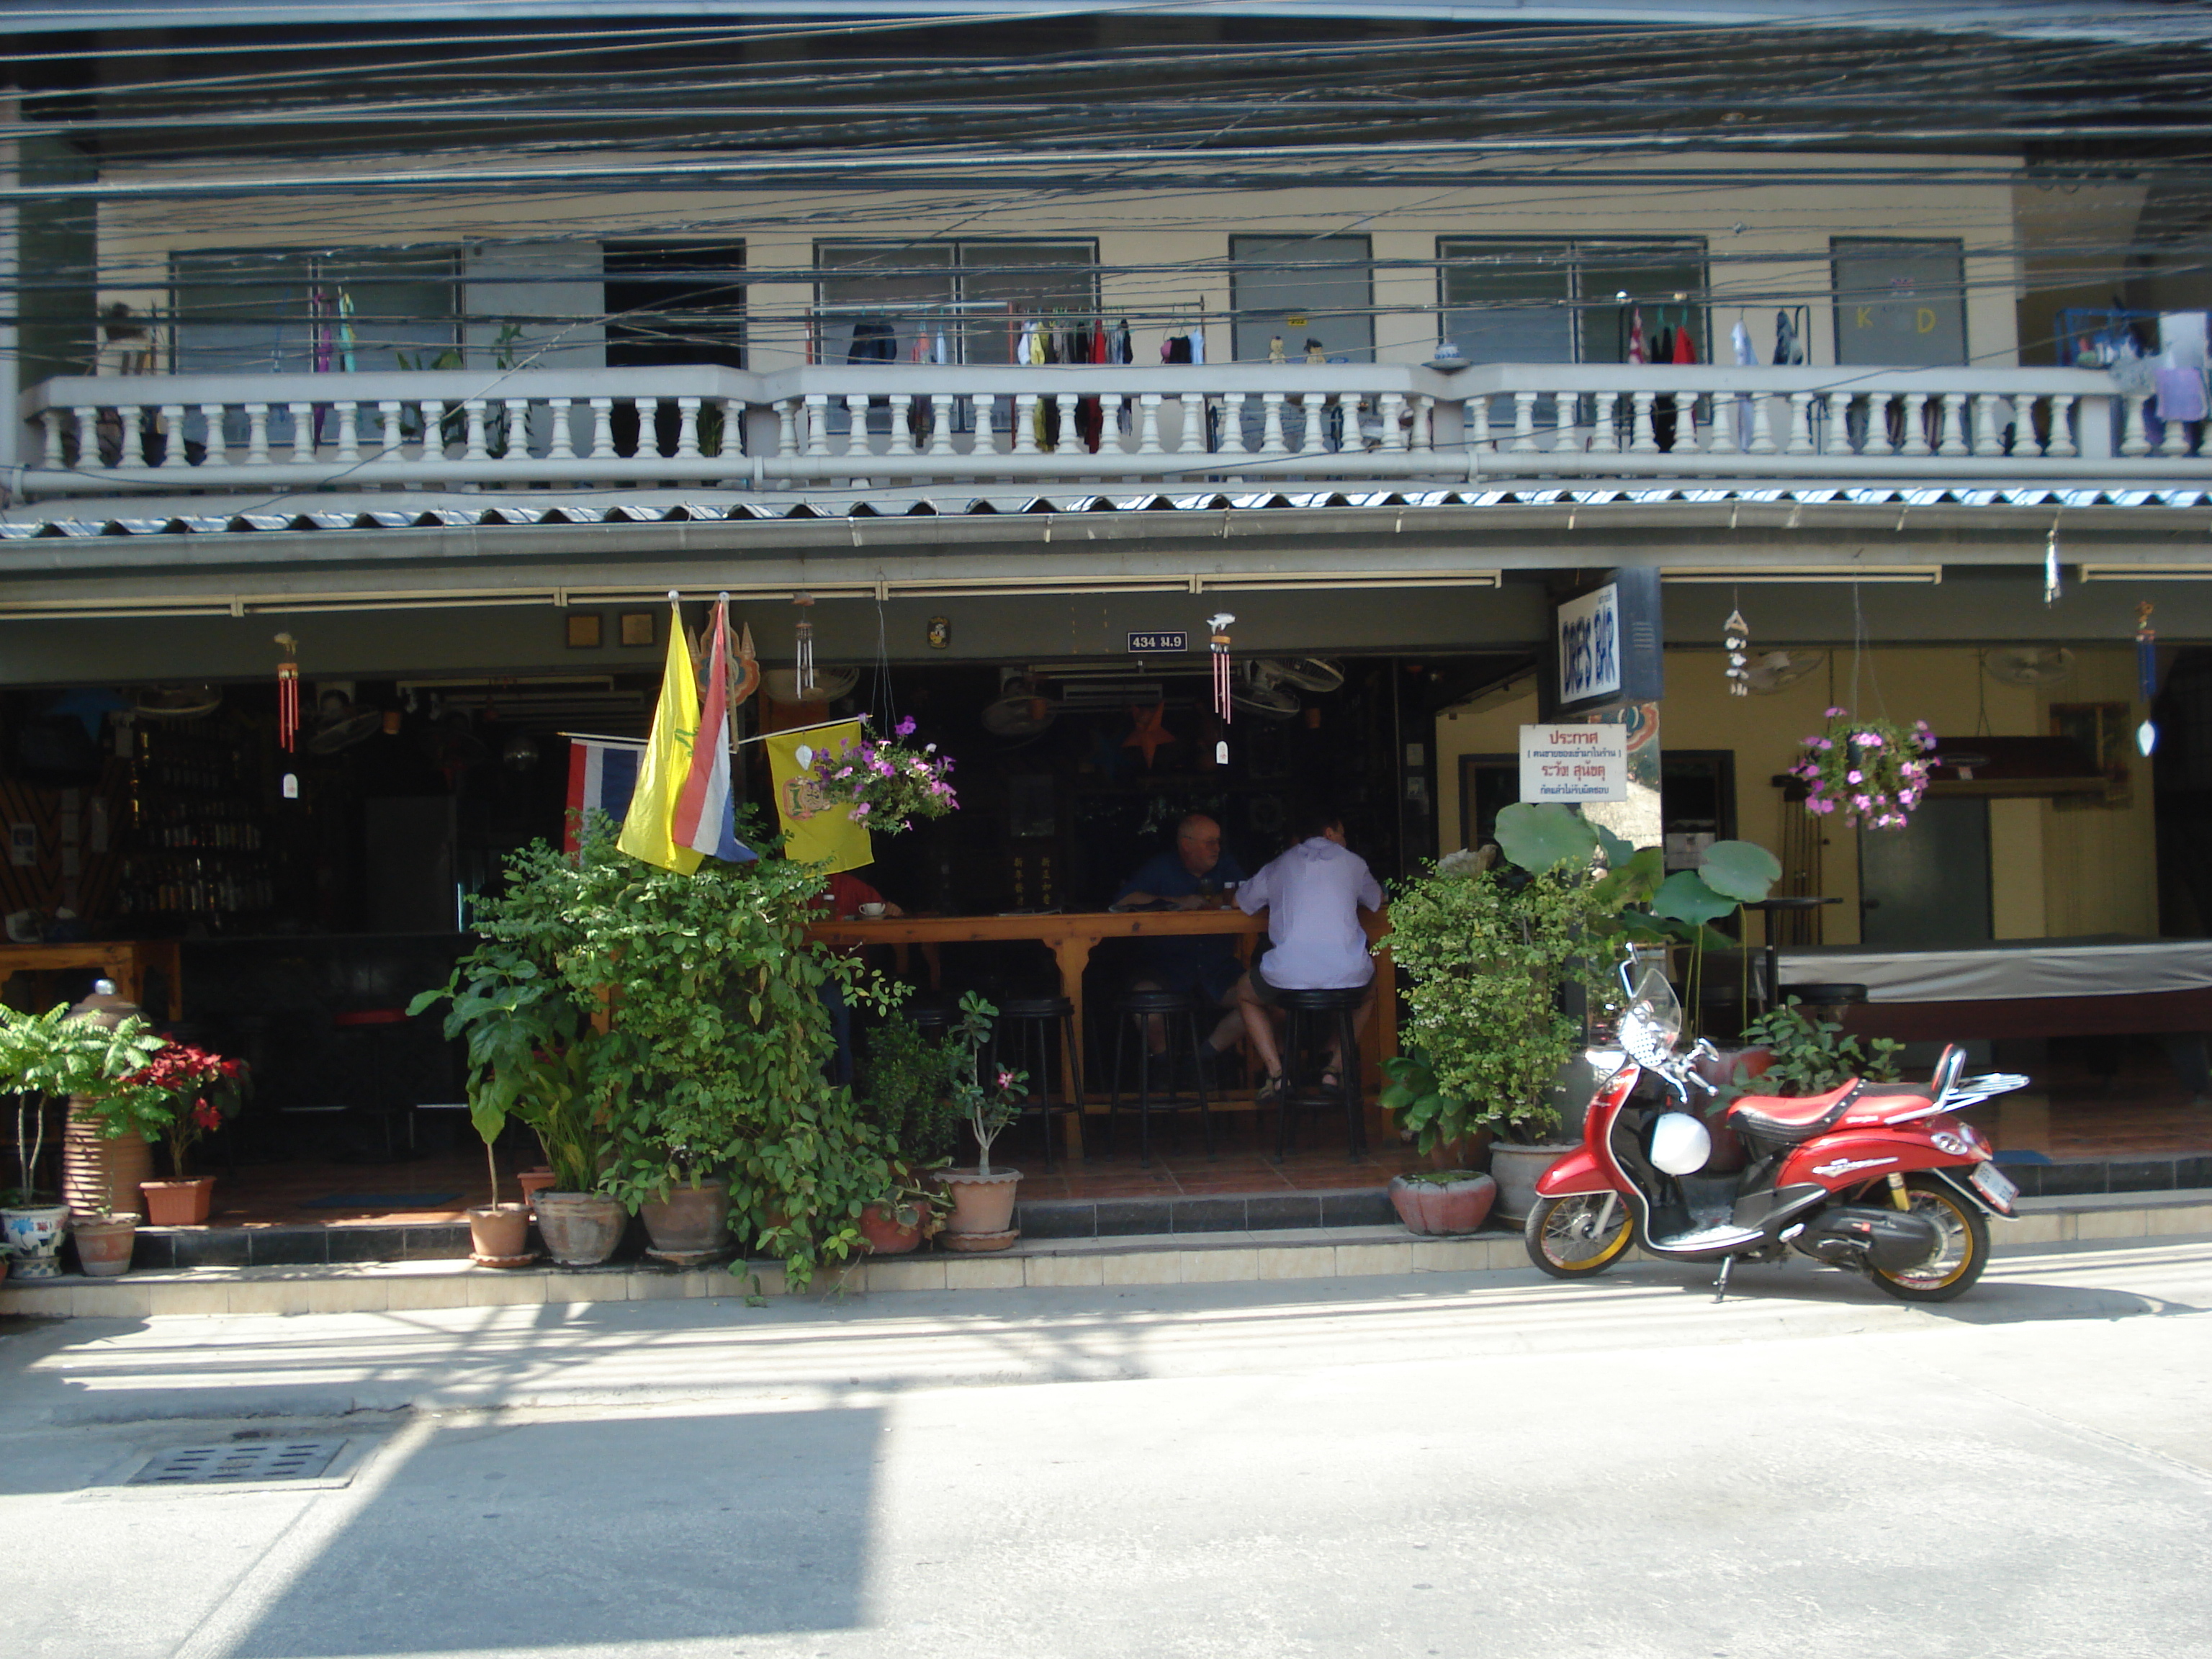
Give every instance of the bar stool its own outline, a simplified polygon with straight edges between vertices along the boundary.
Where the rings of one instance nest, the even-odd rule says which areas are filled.
[[[1348,1135],[1348,1155],[1355,1157],[1366,1151],[1359,1055],[1353,1017],[1368,995],[1368,986],[1341,988],[1280,989],[1275,1001],[1288,1015],[1282,1050],[1285,1065],[1284,1084],[1278,1103],[1277,1162],[1287,1155],[1292,1110],[1340,1109],[1345,1113]],[[1336,1047],[1338,1083],[1332,1088],[1321,1082],[1332,1040]]]
[[[1054,1116],[1080,1111],[1082,1097],[1079,1065],[1075,1059],[1072,1001],[1059,996],[1009,998],[1001,1002],[992,1038],[990,1064],[993,1075],[1003,1068],[1025,1073],[1028,1081],[1018,1104],[1021,1119],[1041,1118],[1046,1166],[1052,1166],[1052,1127]],[[1056,1053],[1060,1086],[1056,1097],[1051,1083]]]
[[[356,1033],[364,1054],[363,1076],[367,1099],[353,1098],[347,1103],[353,1109],[366,1111],[378,1119],[383,1132],[386,1162],[392,1161],[397,1152],[392,1120],[395,1115],[405,1119],[409,1152],[415,1151],[415,1126],[411,1103],[392,1103],[390,1086],[393,1045],[402,1042],[409,1017],[404,1008],[391,1007],[340,1012],[332,1017],[332,1028],[337,1034]]]
[[[1134,1105],[1139,1115],[1140,1164],[1149,1165],[1149,1124],[1154,1113],[1196,1110],[1200,1115],[1208,1157],[1214,1157],[1214,1137],[1200,1053],[1200,1010],[1194,999],[1180,993],[1156,990],[1133,990],[1123,992],[1115,1001],[1117,1016],[1112,1091],[1109,1097],[1109,1126],[1123,1110],[1124,1060],[1129,1034],[1135,1030],[1137,1054],[1137,1095]],[[1188,1041],[1194,1086],[1187,1095],[1177,1088],[1175,1079],[1179,1031]],[[1151,1053],[1146,1024],[1154,1017],[1162,1019],[1167,1036],[1167,1049],[1157,1058]],[[1154,1086],[1155,1060],[1166,1075]]]

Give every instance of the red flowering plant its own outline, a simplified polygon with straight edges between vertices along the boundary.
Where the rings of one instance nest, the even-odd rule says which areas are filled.
[[[857,745],[817,753],[811,770],[823,796],[832,804],[848,805],[853,821],[890,835],[906,830],[915,818],[937,818],[951,813],[957,805],[956,793],[947,780],[954,763],[932,743],[917,748],[902,740],[914,737],[917,723],[910,716],[898,720],[892,738],[875,739],[864,732]]]
[[[1805,809],[1818,817],[1841,812],[1844,823],[1875,829],[1903,829],[1927,789],[1937,739],[1926,721],[1916,721],[1909,730],[1887,721],[1855,717],[1838,707],[1826,709],[1827,732],[1806,738],[1804,757],[1789,771],[1806,787]]]
[[[187,1044],[169,1041],[143,1069],[122,1079],[122,1088],[134,1097],[143,1113],[165,1139],[169,1152],[173,1178],[186,1179],[186,1153],[203,1134],[219,1127],[240,1109],[249,1082],[249,1070],[243,1060],[227,1058]]]

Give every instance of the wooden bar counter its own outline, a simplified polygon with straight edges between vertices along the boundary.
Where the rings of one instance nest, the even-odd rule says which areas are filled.
[[[1060,978],[1060,994],[1073,1005],[1077,1033],[1084,1032],[1084,971],[1097,945],[1106,939],[1236,934],[1248,961],[1253,942],[1265,937],[1267,913],[1249,915],[1232,906],[1209,909],[949,916],[921,915],[878,919],[854,918],[820,922],[809,928],[810,936],[823,944],[857,946],[1025,941],[1042,943],[1053,953]],[[1376,955],[1376,1007],[1362,1039],[1363,1084],[1370,1103],[1379,1091],[1379,1061],[1396,1054],[1395,970],[1388,950]],[[1370,940],[1380,939],[1390,931],[1387,915],[1361,914]],[[1086,1089],[1086,1109],[1103,1112],[1106,1108],[1098,1091]]]
[[[45,974],[70,969],[92,969],[113,981],[121,995],[143,1006],[145,975],[149,969],[158,969],[163,976],[167,992],[166,1010],[145,1009],[148,1018],[174,1019],[181,1018],[182,1003],[178,941],[172,939],[35,944],[0,943],[0,985],[15,973]]]

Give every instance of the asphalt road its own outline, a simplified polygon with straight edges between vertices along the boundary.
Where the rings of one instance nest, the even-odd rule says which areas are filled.
[[[892,1297],[838,1305],[664,1303],[351,1316],[77,1322],[0,1338],[0,1635],[9,1659],[486,1655],[753,1656],[1991,1656],[2212,1655],[2212,1241],[2003,1255],[1975,1296],[1943,1311],[1902,1308],[1850,1277],[1799,1265],[1746,1273],[1724,1305],[1685,1269],[1639,1265],[1586,1286],[1504,1273],[1293,1285]],[[159,1449],[297,1432],[346,1438],[332,1476],[309,1487],[141,1489],[114,1485]]]

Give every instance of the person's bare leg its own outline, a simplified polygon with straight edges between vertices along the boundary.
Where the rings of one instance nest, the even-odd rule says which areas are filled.
[[[1353,1012],[1352,1024],[1354,1041],[1358,1042],[1373,1011],[1376,997],[1374,982],[1370,978],[1362,1001]],[[1324,1083],[1328,1077],[1340,1074],[1342,1060],[1340,1043],[1332,1039],[1329,1048]]]
[[[1281,1057],[1266,1006],[1254,993],[1249,973],[1238,980],[1235,990],[1244,1030],[1259,1055],[1269,1079],[1279,1078],[1283,1071]]]
[[[1234,988],[1223,999],[1221,1006],[1227,1010],[1208,1039],[1212,1047],[1223,1053],[1233,1051],[1244,1032],[1245,1024],[1242,1012],[1237,1004]]]

